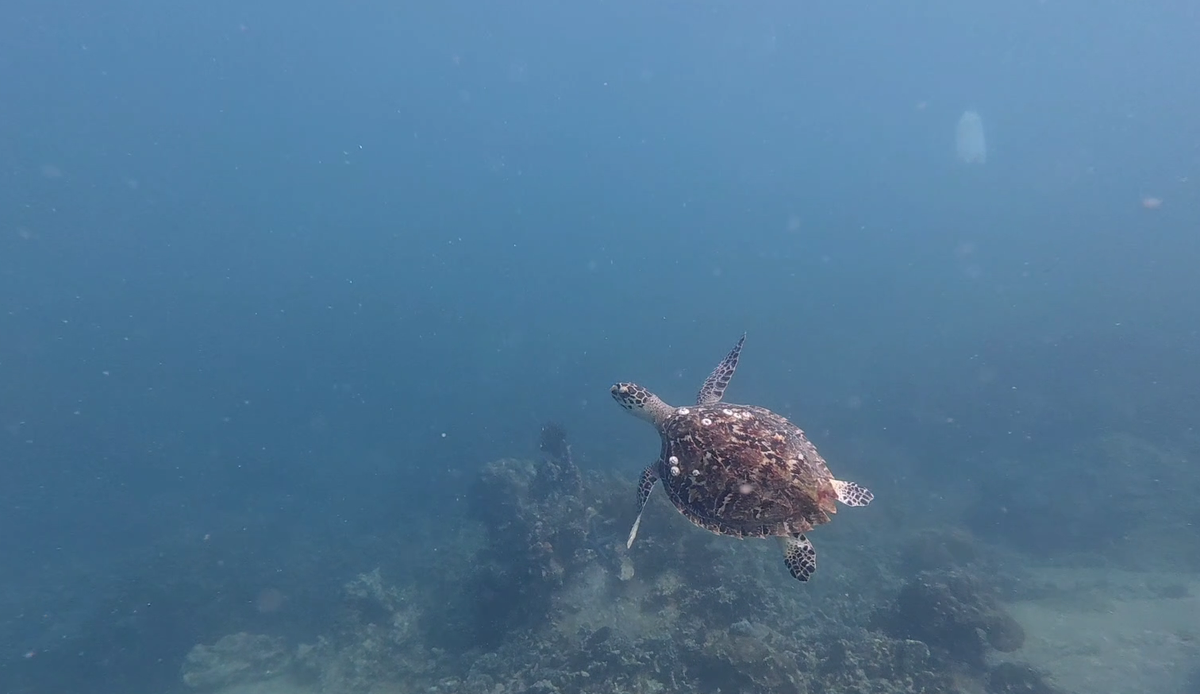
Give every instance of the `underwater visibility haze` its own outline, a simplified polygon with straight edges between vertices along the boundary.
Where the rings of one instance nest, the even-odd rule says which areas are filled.
[[[1200,5],[1180,0],[869,3],[711,2],[207,2],[13,0],[0,11],[0,694],[634,693],[709,692],[1200,693],[1200,278],[1200,43]],[[736,372],[718,366],[743,334]]]

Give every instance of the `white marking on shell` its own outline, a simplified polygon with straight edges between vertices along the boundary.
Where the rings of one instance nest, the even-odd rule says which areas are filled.
[[[678,476],[681,472],[680,468],[676,465],[672,465],[670,468],[670,472],[672,476]]]
[[[679,460],[677,456],[672,455],[668,459],[668,463],[673,466],[677,466],[679,462]]]
[[[686,415],[690,413],[690,409],[685,407],[677,409],[678,414],[682,415]]]
[[[697,468],[692,471],[692,477],[696,477],[700,476],[700,472]]]
[[[712,420],[708,418],[704,418],[700,421],[703,425],[707,426],[712,424]]]
[[[734,415],[733,411],[727,408],[722,410],[723,414],[727,416]]]

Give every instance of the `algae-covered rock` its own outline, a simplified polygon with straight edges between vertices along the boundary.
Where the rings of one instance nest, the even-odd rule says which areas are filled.
[[[899,694],[954,691],[948,675],[925,642],[866,631],[869,599],[838,586],[839,572],[832,569],[804,588],[781,572],[775,547],[733,542],[695,528],[661,497],[646,507],[646,522],[654,527],[630,551],[624,543],[636,512],[634,480],[614,473],[580,475],[558,428],[544,430],[540,456],[532,460],[504,459],[483,466],[468,486],[460,522],[471,543],[439,545],[440,572],[400,588],[388,585],[374,572],[347,585],[344,613],[338,628],[302,654],[304,663],[325,692],[421,691],[462,694],[572,693],[577,694],[655,694],[680,691],[791,694],[833,691]]]
[[[214,689],[272,678],[285,672],[291,666],[292,656],[282,639],[243,632],[225,636],[212,645],[198,645],[192,648],[186,657],[182,672],[182,678],[185,684],[196,689]]]
[[[817,651],[819,655],[818,670],[823,691],[864,692],[868,691],[893,692],[935,692],[952,691],[949,673],[939,666],[926,643],[914,640],[890,638],[879,634],[861,634],[856,638],[840,638],[821,644]]]
[[[586,504],[583,480],[561,427],[552,423],[542,429],[539,455],[532,460],[506,458],[486,464],[468,488],[467,514],[484,540],[467,565],[465,575],[455,576],[443,586],[441,601],[445,606],[427,625],[437,646],[457,651],[478,647],[494,647],[512,631],[531,627],[546,618],[554,596],[572,576],[595,561],[599,552],[612,552],[612,543],[598,540],[597,531],[603,524],[595,509]]]
[[[319,683],[324,692],[366,692],[378,683],[403,681],[419,687],[429,687],[438,658],[426,645],[418,629],[420,613],[412,590],[386,583],[379,568],[350,580],[343,588],[343,601],[335,631],[311,645],[301,647],[299,659],[308,676]]]

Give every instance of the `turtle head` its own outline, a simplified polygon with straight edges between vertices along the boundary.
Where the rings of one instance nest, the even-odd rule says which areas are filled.
[[[673,408],[642,386],[633,383],[622,382],[613,385],[610,390],[613,397],[622,407],[636,416],[657,426],[673,413]]]

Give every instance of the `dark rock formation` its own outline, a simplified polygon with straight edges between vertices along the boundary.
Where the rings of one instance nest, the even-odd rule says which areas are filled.
[[[872,625],[894,638],[920,640],[951,663],[957,662],[981,671],[985,666],[985,656],[989,648],[1002,652],[1018,650],[1024,643],[1024,629],[1002,606],[991,589],[977,577],[962,571],[922,572],[902,588],[893,606],[878,612]]]
[[[991,694],[1062,694],[1061,690],[1051,685],[1042,674],[1028,666],[1006,662],[998,665],[989,672],[986,679],[987,691]]]

